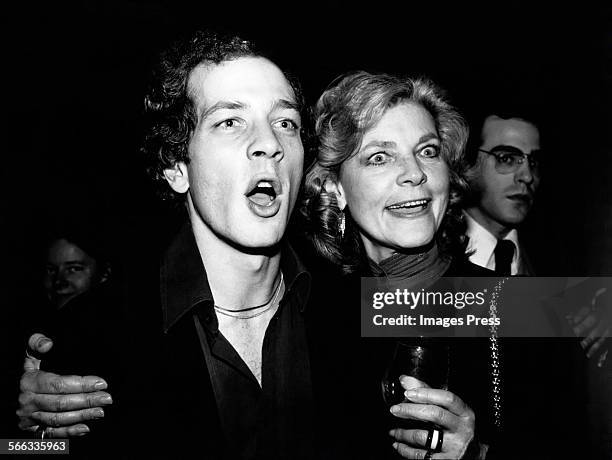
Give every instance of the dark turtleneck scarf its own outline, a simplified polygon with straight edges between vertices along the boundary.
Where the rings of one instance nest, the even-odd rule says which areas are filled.
[[[413,285],[422,287],[431,285],[441,277],[448,269],[451,263],[450,259],[441,257],[436,243],[434,241],[432,244],[425,246],[419,250],[408,253],[396,253],[378,263],[368,257],[368,266],[372,276],[379,277],[384,277],[391,282],[397,282],[401,281],[403,286],[409,287],[406,283]]]

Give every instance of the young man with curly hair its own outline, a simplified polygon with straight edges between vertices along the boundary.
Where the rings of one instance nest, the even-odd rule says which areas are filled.
[[[309,458],[312,447],[311,428],[312,395],[304,313],[310,278],[283,237],[300,188],[304,156],[302,120],[305,107],[298,85],[273,63],[242,38],[201,32],[171,47],[162,57],[145,100],[147,128],[143,150],[151,176],[160,185],[163,198],[183,203],[189,217],[162,257],[158,288],[148,285],[137,294],[127,294],[127,307],[134,322],[128,330],[142,329],[142,323],[154,323],[146,353],[134,358],[139,364],[136,369],[129,367],[123,400],[126,434],[137,434],[154,416],[157,432],[163,436],[151,449],[207,454],[207,458]],[[86,433],[89,429],[84,422],[103,414],[106,382],[97,377],[60,377],[39,370],[40,361],[29,357],[21,384],[20,427],[56,437]],[[42,343],[42,352],[50,347],[48,339],[38,336],[31,339],[33,348]],[[63,394],[47,390],[51,381],[59,382]],[[149,376],[151,382],[142,386],[142,374]],[[150,304],[161,302],[161,311]],[[148,315],[161,321],[145,319]]]

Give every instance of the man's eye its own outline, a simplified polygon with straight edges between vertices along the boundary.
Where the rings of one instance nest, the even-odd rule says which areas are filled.
[[[288,119],[284,119],[279,121],[275,125],[282,130],[295,131],[299,130],[299,127],[297,123],[292,120]]]
[[[79,272],[83,270],[83,267],[77,266],[75,267],[70,267],[66,270],[70,273],[74,273]]]
[[[513,154],[499,154],[497,158],[500,163],[509,165],[515,163],[516,159],[517,156]]]
[[[228,120],[224,120],[216,125],[216,127],[218,127],[222,129],[232,129],[237,127],[239,123],[238,120],[234,119],[226,119]]]
[[[528,158],[529,163],[530,167],[534,168],[538,168],[540,163],[538,158],[533,156],[534,155],[529,155]]]
[[[433,146],[428,146],[424,148],[420,151],[420,155],[425,157],[428,158],[435,158],[439,156],[439,147],[435,146],[431,145]]]

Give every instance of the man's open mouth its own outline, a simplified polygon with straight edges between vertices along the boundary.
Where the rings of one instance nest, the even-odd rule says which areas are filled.
[[[277,197],[277,193],[273,183],[269,181],[265,180],[261,180],[246,194],[247,198],[254,203],[260,206],[270,206]]]
[[[282,193],[282,185],[278,178],[272,175],[264,176],[260,175],[255,177],[250,181],[245,194],[250,208],[257,216],[266,218],[276,215],[280,209],[282,201],[281,197]]]

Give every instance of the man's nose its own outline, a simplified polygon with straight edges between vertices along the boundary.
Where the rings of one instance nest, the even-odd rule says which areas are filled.
[[[528,158],[525,158],[522,164],[520,164],[518,169],[515,174],[515,181],[522,183],[529,185],[533,183],[534,181],[535,172],[532,168],[529,162]]]
[[[252,159],[260,157],[268,157],[280,161],[284,155],[283,147],[279,141],[277,135],[269,124],[265,123],[260,123],[254,129],[252,139],[247,152],[248,158]]]
[[[427,181],[427,177],[420,164],[414,155],[411,154],[401,162],[400,167],[401,169],[396,181],[399,186],[410,184],[414,186],[419,185]]]

